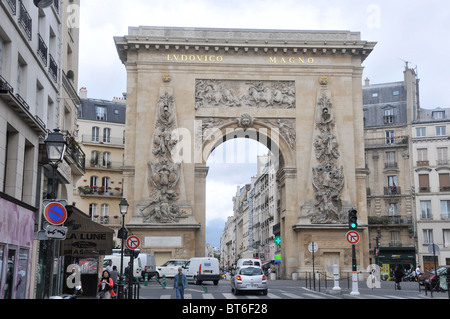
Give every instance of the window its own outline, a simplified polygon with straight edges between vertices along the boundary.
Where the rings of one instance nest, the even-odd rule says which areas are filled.
[[[385,134],[386,140],[386,144],[395,144],[394,133],[394,131],[386,131]]]
[[[389,207],[388,212],[389,212],[389,216],[397,216],[398,214],[398,204],[396,203],[389,203]]]
[[[440,147],[442,148],[437,148],[437,164],[440,165],[447,165],[448,163],[448,148],[446,147]]]
[[[94,188],[95,192],[97,187],[98,189],[98,177],[96,176],[91,176],[90,181],[90,187],[93,188]]]
[[[107,204],[102,204],[101,207],[101,217],[103,217],[103,218],[107,216],[109,216],[109,205]]]
[[[433,236],[433,230],[431,229],[424,229],[423,232],[423,244],[430,244],[434,243]]]
[[[19,252],[18,269],[16,282],[17,282],[15,299],[25,299],[27,290],[26,288],[27,286],[28,271],[29,251],[28,249],[20,248]]]
[[[421,148],[423,149],[417,149],[418,161],[422,162],[424,161],[428,161],[427,150],[426,148]]]
[[[111,143],[111,129],[109,128],[104,128],[103,131],[103,143]]]
[[[435,119],[444,119],[445,115],[445,111],[435,111],[433,112],[432,113],[432,118]]]
[[[93,167],[97,165],[98,165],[99,153],[98,151],[92,151],[91,153],[91,157],[90,164],[91,162],[91,167]]]
[[[394,151],[390,151],[385,153],[386,158],[385,162],[385,166],[386,168],[390,168],[397,167],[396,156],[396,152]]]
[[[429,175],[427,174],[419,174],[419,192],[430,192],[429,177]]]
[[[98,205],[94,203],[90,203],[92,204],[89,204],[89,214],[92,220],[93,217],[94,219],[94,216],[98,215],[97,206]]]
[[[439,136],[445,136],[446,134],[446,126],[437,126],[436,129],[436,135]]]
[[[397,90],[395,92],[394,90],[392,94],[394,95],[392,96],[399,96],[400,92]]]
[[[377,98],[378,97],[378,93],[372,93],[372,98]]]
[[[107,152],[104,152],[103,155],[102,166],[106,168],[110,168],[111,166],[111,153]]]
[[[393,109],[387,109],[389,110],[384,110],[384,123],[386,124],[393,123],[394,121],[394,113]]]
[[[391,231],[390,234],[390,245],[393,246],[397,246],[401,245],[400,232],[398,231]]]
[[[94,142],[98,143],[99,141],[99,127],[92,127],[92,137],[91,141]]]
[[[444,219],[450,219],[450,200],[442,200],[441,203],[441,218]]]
[[[419,127],[421,128],[416,128],[416,136],[419,137],[425,137],[426,135],[426,127]]]
[[[102,185],[104,189],[105,192],[107,192],[110,187],[110,178],[108,177],[102,177]]]
[[[100,121],[106,121],[106,108],[103,106],[96,106],[96,119]]]
[[[450,247],[450,229],[443,229],[443,246],[446,248]]]
[[[420,201],[421,207],[421,219],[430,219],[432,218],[431,211],[431,201]]]
[[[440,173],[439,175],[439,179],[440,191],[443,192],[449,192],[450,190],[450,174],[448,173]]]

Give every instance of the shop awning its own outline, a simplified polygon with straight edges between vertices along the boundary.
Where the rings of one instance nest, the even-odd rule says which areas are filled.
[[[68,217],[64,225],[68,230],[66,237],[66,239],[61,242],[61,255],[65,256],[80,257],[94,257],[112,254],[113,242],[113,230],[109,228],[92,221],[87,215],[74,206],[66,206]]]

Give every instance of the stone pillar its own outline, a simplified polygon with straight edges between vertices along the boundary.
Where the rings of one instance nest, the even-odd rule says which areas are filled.
[[[195,190],[194,200],[193,211],[195,219],[203,226],[195,232],[195,257],[201,257],[205,255],[205,249],[206,231],[205,233],[206,225],[206,179],[209,169],[209,167],[201,165],[197,165],[195,168],[195,177],[194,192]]]

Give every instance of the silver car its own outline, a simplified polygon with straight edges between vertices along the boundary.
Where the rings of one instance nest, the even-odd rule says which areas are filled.
[[[262,291],[263,295],[267,295],[268,289],[267,278],[264,274],[261,268],[257,267],[246,267],[240,269],[236,275],[231,279],[231,291],[237,295],[242,291]]]

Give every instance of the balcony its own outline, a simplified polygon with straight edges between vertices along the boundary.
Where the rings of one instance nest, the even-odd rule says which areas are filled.
[[[23,4],[21,0],[19,0],[19,11],[18,22],[20,26],[21,26],[28,37],[28,38],[31,42],[32,36],[32,20],[28,12]]]
[[[91,143],[96,144],[107,146],[115,146],[124,147],[125,143],[124,138],[104,137],[88,135],[82,135],[82,143],[87,144]]]
[[[384,187],[384,195],[388,196],[395,195],[401,195],[401,188],[398,186],[387,186],[389,187]]]
[[[365,148],[368,149],[385,148],[406,147],[408,146],[409,136],[395,136],[393,137],[369,138],[365,139]]]
[[[419,193],[430,193],[431,188],[429,187],[420,186],[419,189]]]
[[[56,62],[51,54],[49,54],[49,69],[48,71],[54,82],[57,83],[58,75],[58,66],[56,63]]]
[[[6,0],[6,1],[9,5],[14,16],[15,15],[16,15],[17,10],[16,1],[17,0]]]
[[[66,131],[65,134],[65,138],[67,143],[66,154],[65,158],[67,162],[71,165],[72,171],[74,173],[78,172],[80,173],[75,175],[84,175],[86,167],[85,166],[86,159],[86,155],[78,144],[75,139],[70,133]]]
[[[37,53],[39,57],[43,63],[46,68],[48,61],[48,48],[40,34],[38,32],[38,48]]]
[[[84,186],[79,186],[78,188],[78,192],[81,197],[100,197],[104,198],[106,197],[115,198],[119,198],[121,199],[123,195],[123,189],[120,187],[111,188],[111,187],[106,188],[103,186],[92,186],[86,185]]]
[[[440,189],[440,192],[450,192],[450,186],[446,186],[438,188]]]
[[[407,226],[412,225],[412,217],[409,217],[398,215],[394,216],[368,216],[368,224],[372,226],[381,225],[403,225]]]
[[[100,160],[96,161],[93,159],[91,159],[90,164],[87,168],[88,169],[96,169],[115,170],[120,170],[121,172],[121,167],[123,167],[123,162],[119,161],[109,161],[105,163],[104,162]]]
[[[429,166],[429,161],[427,160],[425,161],[418,161],[416,162],[416,166],[421,167],[425,166]]]

